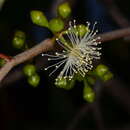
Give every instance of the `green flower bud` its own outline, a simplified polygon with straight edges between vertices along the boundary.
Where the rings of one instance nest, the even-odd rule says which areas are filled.
[[[13,47],[17,49],[19,49],[23,48],[24,44],[24,40],[17,37],[14,37],[13,42]]]
[[[32,12],[31,10],[30,16],[31,14],[31,18],[33,23],[43,27],[47,27],[48,29],[48,21],[46,17],[43,12],[37,10],[33,10]]]
[[[23,48],[23,45],[24,47],[26,37],[24,32],[20,31],[16,31],[14,35],[14,37],[12,43],[14,48],[19,49]]]
[[[110,80],[113,76],[114,75],[110,72],[108,67],[104,65],[101,64],[97,66],[96,70],[96,74],[104,81]]]
[[[64,22],[59,18],[55,18],[51,20],[50,19],[49,26],[50,30],[54,33],[59,32],[64,29]]]
[[[35,73],[35,74],[29,77],[28,78],[28,82],[31,86],[36,87],[39,85],[40,81],[40,76],[39,75]]]
[[[82,24],[81,25],[77,25],[77,29],[79,36],[83,37],[88,31],[89,34],[90,31],[88,27]]]
[[[63,89],[69,90],[73,88],[74,86],[74,80],[73,79],[69,80],[69,78],[57,78],[55,82],[56,87],[61,88],[65,88]]]
[[[15,37],[18,37],[25,40],[26,36],[24,32],[19,30],[15,32]]]
[[[64,3],[60,5],[59,5],[58,9],[58,13],[63,19],[64,17],[64,19],[69,17],[71,13],[71,9],[69,4],[67,2],[65,3]]]
[[[35,66],[31,64],[28,64],[24,66],[23,71],[26,76],[31,76],[35,74],[36,72],[36,67]]]
[[[104,82],[109,80],[113,78],[113,74],[111,72],[107,72],[102,78],[102,79]]]
[[[84,100],[90,103],[94,102],[95,98],[95,94],[92,88],[88,86],[84,86],[83,92],[83,96]]]
[[[101,77],[106,73],[109,71],[108,67],[102,64],[101,64],[97,66],[96,71],[97,75]]]

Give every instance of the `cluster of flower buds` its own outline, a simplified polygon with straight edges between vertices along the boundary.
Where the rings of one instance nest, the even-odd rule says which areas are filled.
[[[37,87],[39,85],[40,81],[40,77],[36,72],[36,67],[32,64],[28,64],[24,66],[23,71],[25,75],[26,77],[27,75],[27,80],[30,85],[34,87]]]
[[[113,76],[111,72],[109,70],[107,66],[103,65],[98,65],[95,70],[94,68],[92,71],[93,65],[93,60],[101,59],[100,58],[101,54],[100,49],[101,51],[101,47],[99,47],[100,43],[100,37],[96,37],[98,30],[94,28],[97,23],[98,22],[95,22],[91,30],[90,26],[90,22],[85,22],[87,23],[86,25],[80,24],[77,25],[75,20],[69,22],[69,28],[65,30],[65,20],[69,17],[71,13],[71,9],[69,3],[66,2],[59,5],[57,9],[57,17],[50,20],[47,19],[43,12],[36,10],[31,11],[31,18],[33,23],[43,27],[45,27],[52,31],[53,34],[56,41],[63,49],[63,50],[59,52],[55,52],[55,54],[54,55],[46,54],[42,54],[42,56],[46,56],[48,57],[48,61],[54,61],[54,64],[50,65],[43,69],[47,70],[52,67],[54,67],[54,70],[48,75],[50,76],[60,68],[62,68],[61,72],[59,74],[55,80],[55,85],[59,88],[63,88],[67,90],[71,89],[76,85],[75,82],[82,82],[84,83],[83,94],[83,98],[87,101],[91,103],[95,100],[95,93],[92,87],[96,82],[99,79],[104,82],[111,79]]]
[[[69,3],[65,2],[67,3],[60,4],[57,9],[57,13],[58,15],[57,17],[52,19],[49,21],[46,17],[44,13],[42,11],[36,10],[31,11],[30,16],[31,14],[31,18],[33,23],[42,27],[45,27],[51,30],[54,34],[60,32],[64,29],[64,19],[66,19],[70,16],[71,12],[71,9]]]

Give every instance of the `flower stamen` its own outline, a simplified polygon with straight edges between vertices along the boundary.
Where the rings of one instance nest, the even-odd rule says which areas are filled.
[[[90,32],[89,26],[90,28],[90,23],[86,21],[87,25],[85,28],[86,31],[84,35],[80,35],[78,28],[78,26],[80,30],[82,27],[81,25],[77,26],[76,24],[76,20],[73,20],[73,26],[71,21],[70,20],[68,30],[65,31],[65,33],[61,34],[59,38],[56,38],[57,43],[64,49],[61,53],[56,52],[55,55],[42,54],[42,56],[47,56],[51,58],[48,58],[48,61],[59,60],[58,63],[51,65],[44,69],[46,70],[50,68],[55,66],[55,68],[49,75],[49,76],[51,75],[59,68],[64,64],[65,64],[64,67],[58,76],[59,79],[65,78],[69,78],[69,80],[71,80],[75,74],[79,73],[82,77],[84,77],[88,71],[92,69],[93,67],[92,63],[93,59],[100,59],[101,52],[100,54],[99,50],[101,50],[101,47],[97,47],[97,45],[101,44],[100,39],[102,38],[98,37],[95,38],[95,37],[98,31],[97,29],[95,32],[95,27],[97,23],[98,22],[95,22],[91,31]],[[67,37],[67,39],[63,36],[66,35]]]

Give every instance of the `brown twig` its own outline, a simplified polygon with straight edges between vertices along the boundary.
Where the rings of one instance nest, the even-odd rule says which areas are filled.
[[[102,34],[98,35],[101,37],[101,42],[104,42],[113,40],[125,37],[130,35],[130,26],[129,28],[121,29],[110,32],[109,32]]]
[[[48,39],[44,41],[30,49],[24,52],[17,55],[10,61],[5,64],[0,70],[0,81],[4,80],[3,79],[13,67],[30,59],[36,56],[41,53],[46,51],[52,49],[54,44],[53,43],[51,39]]]
[[[13,67],[26,61],[38,55],[43,52],[47,51],[53,48],[53,45],[52,40],[48,39],[44,41],[43,41],[37,45],[30,49],[22,53],[15,56],[11,61],[6,63],[0,70],[0,83],[8,73]],[[129,36],[130,34],[130,28],[125,28],[127,29],[120,29],[115,31],[109,32],[102,34],[101,34],[97,36],[101,36],[101,42],[104,42],[120,38],[127,36]]]

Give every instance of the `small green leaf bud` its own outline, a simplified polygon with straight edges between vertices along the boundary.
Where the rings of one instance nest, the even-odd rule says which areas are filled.
[[[69,90],[73,88],[74,86],[74,80],[73,79],[69,80],[69,78],[66,78],[62,77],[64,78],[57,78],[55,82],[56,87],[61,88],[65,88],[63,89]]]
[[[77,25],[77,27],[78,35],[82,37],[88,32],[89,34],[90,31],[88,27],[82,24],[81,25]]]
[[[50,30],[54,33],[59,32],[64,29],[64,22],[59,18],[55,18],[51,20],[50,19],[49,26]]]
[[[20,31],[16,31],[14,35],[14,37],[12,43],[14,48],[19,49],[23,48],[23,45],[24,47],[26,37],[24,32]]]
[[[40,80],[40,76],[39,75],[35,73],[35,74],[30,76],[29,78],[28,76],[28,82],[31,86],[36,87],[39,85]]]
[[[35,66],[31,64],[28,64],[24,66],[23,71],[26,76],[31,76],[35,74],[36,72],[36,67]]]
[[[67,3],[60,4],[58,8],[58,13],[63,19],[64,17],[64,19],[69,17],[71,13],[71,9],[69,3],[65,2]]]
[[[43,12],[37,10],[33,10],[32,12],[31,10],[30,16],[31,14],[31,18],[33,23],[43,27],[47,27],[48,29],[48,21],[46,17]]]
[[[91,87],[89,86],[84,86],[83,92],[83,96],[84,100],[90,103],[94,102],[95,98],[95,93]]]

